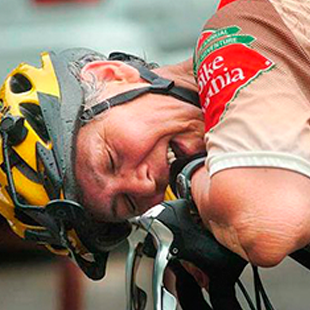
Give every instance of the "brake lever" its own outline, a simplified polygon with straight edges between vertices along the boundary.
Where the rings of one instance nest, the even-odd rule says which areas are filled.
[[[177,301],[175,297],[165,288],[163,282],[164,276],[164,272],[169,262],[173,257],[170,253],[170,249],[174,238],[173,233],[162,223],[155,218],[162,212],[165,207],[162,205],[158,205],[153,208],[144,214],[138,219],[141,225],[147,232],[151,234],[155,243],[157,250],[154,262],[153,271],[153,281],[152,286],[153,294],[154,310],[172,310],[176,309],[177,305]]]
[[[147,232],[139,226],[137,222],[133,221],[132,224],[132,232],[127,238],[129,245],[129,249],[127,257],[126,266],[126,292],[127,310],[144,310],[146,305],[147,300],[147,296],[146,292],[139,287],[136,283],[136,273],[139,267],[140,261],[143,254],[143,246],[145,239],[147,235]]]
[[[174,259],[182,260],[186,260],[193,263],[208,274],[210,278],[210,296],[214,309],[224,309],[228,307],[232,310],[240,310],[241,308],[235,297],[234,285],[240,274],[247,263],[241,258],[219,244],[210,233],[193,222],[190,212],[190,203],[186,200],[181,199],[169,202],[165,202],[151,209],[140,217],[136,218],[137,225],[151,235],[157,249],[153,270],[153,288],[154,310],[172,310],[176,309],[177,303],[176,298],[165,289],[163,282],[164,272],[169,262]],[[130,295],[131,291],[126,291]],[[130,269],[133,270],[133,264]],[[130,281],[134,281],[133,277]],[[137,247],[137,243],[134,247],[133,248]]]

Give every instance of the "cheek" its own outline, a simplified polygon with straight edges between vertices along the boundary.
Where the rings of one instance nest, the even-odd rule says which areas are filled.
[[[111,132],[111,141],[115,147],[116,151],[121,155],[131,158],[131,157],[138,158],[151,149],[152,145],[152,136],[149,134],[147,132],[143,125],[139,125],[136,123],[128,122],[122,126],[118,126],[114,128],[113,132]]]
[[[132,106],[128,103],[123,106],[113,108],[109,113],[106,120],[108,125],[109,134],[117,134],[121,139],[136,140],[142,140],[149,134],[150,130],[150,123],[149,118],[147,115],[139,113],[136,107]]]
[[[122,140],[120,141],[125,142],[127,141],[131,143],[135,143],[144,142],[147,140],[148,132],[146,125],[142,122],[136,121],[133,119],[131,120],[125,121],[121,123],[116,124],[112,127],[112,131],[114,131],[110,133],[113,134],[113,133],[118,137],[114,137],[118,140]]]
[[[150,121],[148,116],[143,117],[135,111],[125,109],[125,104],[123,110],[112,109],[105,122],[105,136],[108,142],[120,158],[128,160],[139,162],[152,151],[160,138],[161,138],[162,134],[159,130],[153,131],[154,127]]]

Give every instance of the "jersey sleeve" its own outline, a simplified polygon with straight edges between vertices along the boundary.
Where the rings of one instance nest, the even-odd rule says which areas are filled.
[[[222,7],[231,3],[232,5],[221,10],[208,21],[197,42],[194,55],[194,74],[196,78],[200,100],[201,107],[205,117],[205,132],[209,132],[223,119],[230,104],[238,95],[246,87],[263,73],[271,70],[274,66],[274,62],[257,49],[257,43],[258,39],[256,33],[252,35],[252,29],[243,30],[237,19],[233,23],[227,22],[227,16],[238,16],[241,2],[240,0],[223,0],[219,3]]]
[[[228,4],[233,2],[238,0],[220,0],[222,1],[217,1],[219,2],[218,6],[218,10],[222,8]]]

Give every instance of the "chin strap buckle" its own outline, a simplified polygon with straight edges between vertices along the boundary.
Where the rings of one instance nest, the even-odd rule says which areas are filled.
[[[0,126],[0,130],[1,132],[5,132],[8,136],[8,140],[9,144],[15,146],[19,144],[24,141],[27,135],[28,131],[24,124],[25,119],[22,117],[18,116],[14,116],[9,113],[8,113],[1,119]]]

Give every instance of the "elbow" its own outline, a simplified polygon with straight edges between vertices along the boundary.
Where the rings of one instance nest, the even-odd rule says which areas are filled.
[[[289,254],[286,246],[279,243],[275,244],[274,245],[270,238],[269,240],[264,236],[261,240],[259,236],[256,240],[250,242],[252,245],[244,244],[243,248],[247,256],[247,260],[252,264],[259,267],[273,267],[281,263],[285,257]]]
[[[217,240],[232,251],[239,254],[254,265],[265,267],[271,267],[279,264],[286,256],[308,244],[310,240],[309,224],[310,225],[309,197],[310,181],[297,174],[275,169],[228,169],[215,174],[211,180],[209,194],[209,206],[201,212],[204,222],[210,225]]]
[[[219,224],[213,221],[209,222],[213,233],[218,242],[256,266],[263,267],[272,267],[278,265],[292,250],[291,240],[288,240],[287,236],[275,230],[271,231],[263,227],[256,222],[246,225],[243,223],[238,222],[227,224]]]
[[[255,266],[264,267],[273,267],[281,263],[289,254],[302,247],[309,242],[309,236],[305,234],[298,224],[293,221],[284,223],[281,219],[270,221],[269,218],[263,217],[256,217],[255,221],[236,221],[233,223],[236,233],[240,245],[246,255],[247,260]]]

